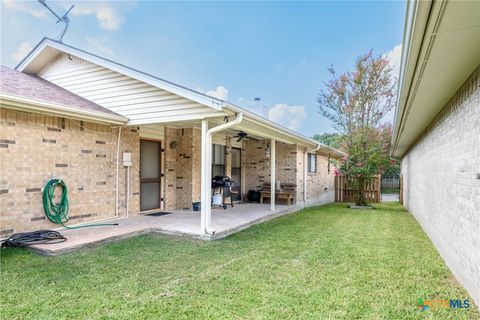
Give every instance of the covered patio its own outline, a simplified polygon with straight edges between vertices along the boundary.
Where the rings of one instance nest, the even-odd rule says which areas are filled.
[[[56,227],[42,213],[40,193],[47,177],[58,177],[69,185],[69,218],[79,224],[108,220],[130,222],[123,228],[117,228],[113,237],[160,227],[165,232],[187,234],[202,238],[216,238],[257,220],[276,215],[284,210],[284,202],[289,207],[302,207],[331,202],[333,198],[329,157],[342,157],[342,153],[274,122],[256,109],[250,110],[84,51],[46,38],[16,67],[18,72],[36,76],[66,90],[93,105],[91,112],[79,107],[73,112],[65,105],[40,105],[30,97],[19,105],[12,100],[10,109],[34,114],[37,135],[45,136],[45,125],[50,139],[41,139],[42,143],[50,143],[53,150],[39,173],[23,178],[25,186],[19,187],[13,178],[9,188],[33,197],[13,196],[14,192],[3,192],[2,196],[23,210],[17,210],[7,219],[8,225],[2,227],[5,234]],[[224,212],[218,220],[217,211],[211,207],[221,195],[223,201],[255,201],[259,191],[260,201],[267,200],[270,204],[242,210],[242,205]],[[151,222],[146,214],[156,211],[165,211],[174,213]],[[91,234],[92,241],[100,241],[113,235],[105,228],[97,231],[106,235]],[[67,230],[71,238],[84,233],[80,238],[88,238],[88,230]],[[23,126],[16,126],[16,136],[25,136],[24,145],[32,145],[29,134],[18,131]],[[116,120],[99,115],[100,110],[121,117]],[[218,184],[212,183],[214,176],[225,181],[217,193]],[[199,204],[202,210],[198,213],[184,213]],[[28,118],[24,117],[20,121],[29,130]],[[18,159],[24,159],[24,153],[17,151]],[[49,113],[48,120],[40,114]]]
[[[140,188],[140,212],[146,213],[157,208],[171,212],[191,208],[192,203],[200,203],[201,210],[194,219],[189,216],[187,225],[177,217],[172,223],[187,233],[207,237],[218,237],[218,233],[236,227],[230,223],[249,223],[241,213],[246,209],[244,204],[229,210],[225,215],[218,216],[212,206],[212,178],[218,175],[232,177],[237,197],[235,201],[245,201],[249,190],[264,190],[261,199],[266,198],[269,203],[255,206],[250,204],[246,212],[258,212],[261,216],[274,214],[288,206],[299,206],[305,202],[307,173],[306,162],[307,151],[314,152],[319,149],[315,142],[303,140],[284,129],[267,126],[260,121],[267,121],[243,110],[232,110],[229,114],[218,117],[218,113],[212,112],[214,116],[207,119],[193,119],[189,116],[179,123],[176,118],[167,125],[155,123],[142,123],[137,126],[142,140],[149,145],[159,140],[161,144],[154,151],[150,162],[147,153],[142,151],[143,143],[140,148],[140,183],[151,183],[155,177],[161,191],[155,193],[157,206],[144,207],[144,202],[153,194]],[[283,188],[290,185],[288,200],[279,197],[280,192],[287,193]],[[149,166],[153,169],[144,171],[156,172],[156,176],[148,176],[141,171]],[[228,215],[228,223],[222,225],[220,217]],[[233,162],[233,151],[237,151],[238,159]],[[162,152],[160,161],[157,155],[160,148]],[[223,159],[219,163],[217,157]]]
[[[201,227],[201,215],[199,211],[185,210],[170,210],[163,215],[155,216],[146,214],[142,215],[106,220],[105,223],[119,223],[114,226],[93,227],[76,229],[58,229],[66,237],[67,241],[55,244],[35,244],[29,248],[45,255],[56,255],[86,248],[90,248],[101,244],[142,234],[154,232],[172,235],[189,237],[206,240],[212,240],[224,238],[249,227],[292,212],[296,210],[296,206],[279,205],[277,204],[273,212],[269,204],[247,203],[242,203],[226,210],[219,208],[212,208],[211,213],[212,225],[216,226],[212,234],[205,234]]]

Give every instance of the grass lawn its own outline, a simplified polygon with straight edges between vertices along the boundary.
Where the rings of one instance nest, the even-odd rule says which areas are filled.
[[[412,216],[397,204],[381,204],[377,210],[354,211],[339,203],[305,210],[264,223],[219,241],[207,242],[151,234],[56,257],[44,257],[19,249],[2,249],[1,256],[0,310],[3,319],[269,319],[479,319],[480,314],[475,306],[465,309],[438,309],[421,311],[416,307],[417,299],[465,299],[470,297],[456,281],[427,237]]]

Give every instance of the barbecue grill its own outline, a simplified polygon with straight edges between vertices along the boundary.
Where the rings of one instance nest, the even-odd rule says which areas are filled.
[[[226,176],[215,176],[212,180],[212,205],[218,205],[226,210],[227,205],[224,198],[230,198],[230,204],[233,208],[233,204],[231,186],[233,185],[233,181],[231,181],[230,177]],[[220,197],[220,200],[217,198]]]
[[[233,183],[230,178],[231,177],[225,176],[215,176],[212,180],[212,188],[227,187],[231,187]]]

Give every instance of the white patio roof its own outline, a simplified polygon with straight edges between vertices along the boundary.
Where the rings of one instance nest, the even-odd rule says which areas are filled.
[[[282,142],[299,144],[309,149],[318,149],[335,157],[342,157],[343,153],[273,122],[232,103],[215,98],[155,76],[126,66],[113,61],[85,51],[45,37],[18,65],[15,69],[30,74],[38,74],[49,63],[62,53],[74,56],[144,83],[176,95],[180,98],[188,99],[192,104],[185,103],[180,99],[175,99],[177,104],[169,106],[168,112],[161,110],[144,109],[140,108],[136,109],[136,114],[129,115],[112,108],[112,110],[121,114],[129,119],[127,125],[135,126],[162,123],[198,122],[203,119],[210,119],[214,123],[223,123],[225,116],[229,117],[239,113],[243,113],[243,121],[233,128],[249,132],[257,136],[277,140]],[[183,113],[175,109],[180,103],[184,103]],[[100,105],[109,108],[109,104],[105,105],[98,101],[94,101]],[[149,118],[140,116],[150,113]]]

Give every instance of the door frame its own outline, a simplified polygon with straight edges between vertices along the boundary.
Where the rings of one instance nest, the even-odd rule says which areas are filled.
[[[140,199],[139,204],[140,210],[140,214],[145,214],[154,211],[163,210],[164,204],[163,189],[164,191],[163,184],[164,183],[163,164],[163,141],[158,139],[145,138],[141,137],[140,140],[140,150],[141,148],[141,140],[147,141],[158,142],[159,144],[159,166],[160,178],[149,178],[141,179],[141,149],[139,155],[139,162],[140,166],[139,171],[139,191],[140,189],[139,196]],[[159,189],[160,193],[159,196],[159,206],[160,207],[142,211],[141,208],[141,196],[142,198],[141,189],[141,184],[149,182],[159,182]]]

